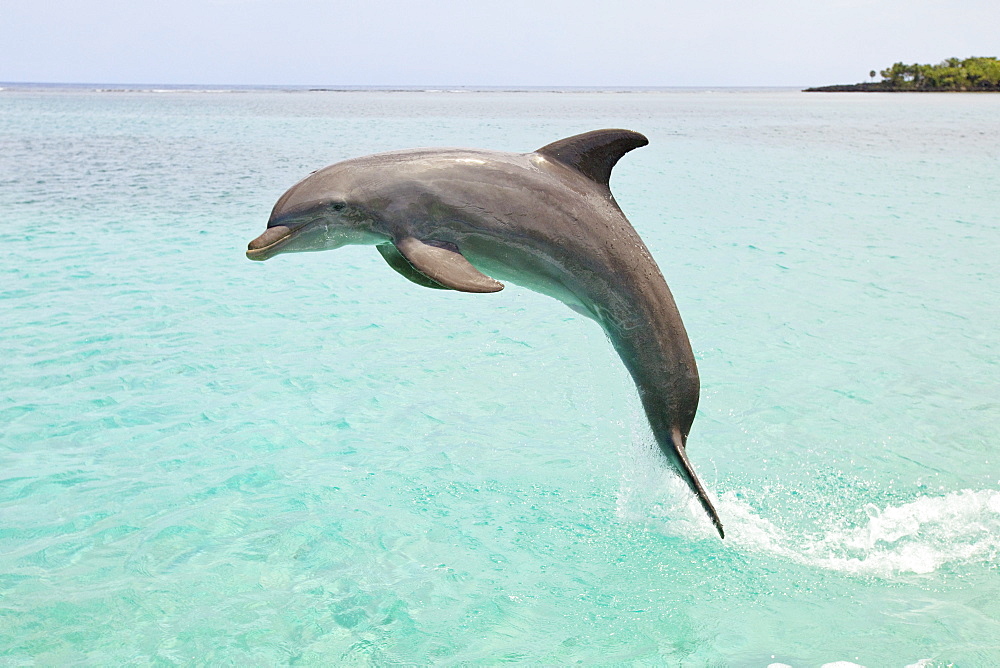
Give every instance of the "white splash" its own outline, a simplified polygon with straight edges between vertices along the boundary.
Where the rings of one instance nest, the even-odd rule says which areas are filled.
[[[930,574],[948,563],[993,563],[1000,554],[1000,490],[963,490],[936,496],[922,496],[911,502],[880,508],[870,503],[865,509],[869,518],[866,525],[849,526],[844,518],[831,516],[825,526],[806,532],[785,529],[761,514],[734,491],[727,491],[720,496],[710,495],[726,526],[726,544],[736,550],[774,555],[802,565],[855,574],[889,577],[897,573]],[[654,525],[659,532],[692,537],[712,537],[715,532],[697,501],[678,478],[670,474],[655,460],[654,453],[637,452],[645,448],[633,448],[624,467],[617,503],[618,516],[625,521]]]

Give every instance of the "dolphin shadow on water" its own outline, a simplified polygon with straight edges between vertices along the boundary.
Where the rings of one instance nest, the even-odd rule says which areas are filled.
[[[654,259],[617,204],[609,188],[610,171],[624,154],[649,142],[641,133],[608,128],[565,138],[526,154],[450,148],[402,150],[351,159],[320,169],[287,190],[274,206],[266,231],[250,243],[246,254],[250,260],[265,260],[280,253],[328,250],[351,244],[373,244],[390,266],[406,278],[424,287],[482,293],[503,290],[503,279],[553,297],[600,323],[635,382],[658,446],[698,498],[722,537],[723,525],[686,455],[686,441],[699,401],[700,381],[690,343],[672,295]]]

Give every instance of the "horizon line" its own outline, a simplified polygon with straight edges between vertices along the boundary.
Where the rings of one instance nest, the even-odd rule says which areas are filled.
[[[8,86],[33,88],[48,87],[61,87],[70,88],[95,87],[99,90],[197,90],[201,89],[220,90],[254,89],[258,90],[279,89],[313,92],[346,92],[364,90],[392,92],[467,91],[557,91],[561,90],[578,91],[661,91],[684,89],[698,90],[717,89],[799,89],[800,85],[667,85],[583,84],[289,84],[185,83],[137,82],[0,81],[0,87]]]

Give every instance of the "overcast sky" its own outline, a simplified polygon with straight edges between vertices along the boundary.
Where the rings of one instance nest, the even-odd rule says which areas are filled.
[[[419,2],[391,0],[0,0],[0,81],[201,84],[651,86],[793,86],[856,82],[896,61],[936,63],[949,56],[1000,56],[1000,0],[606,0],[446,0]]]

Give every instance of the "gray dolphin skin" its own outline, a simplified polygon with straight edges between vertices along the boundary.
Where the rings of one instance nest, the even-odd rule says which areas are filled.
[[[686,443],[699,401],[700,382],[691,346],[673,297],[654,259],[615,201],[608,185],[612,168],[624,154],[649,142],[641,133],[607,128],[569,137],[524,154],[452,148],[402,150],[351,159],[320,169],[290,188],[275,204],[266,231],[250,243],[246,254],[250,260],[265,260],[281,253],[329,250],[349,244],[373,244],[390,266],[406,278],[425,287],[480,293],[500,291],[505,280],[555,298],[600,323],[634,380],[659,448],[697,497],[722,537],[722,523],[686,455]]]

